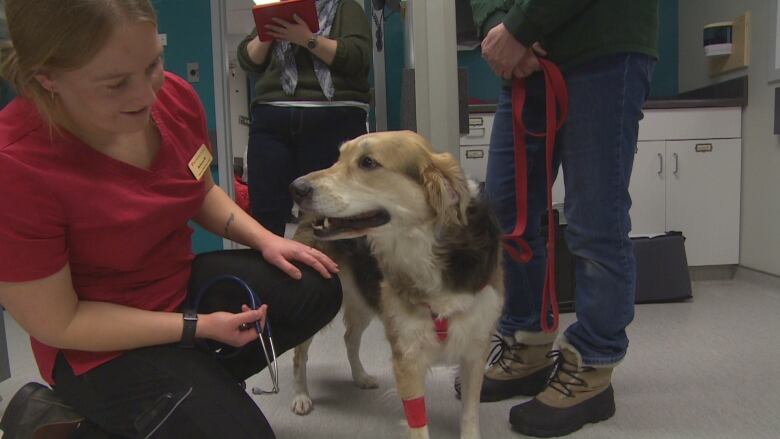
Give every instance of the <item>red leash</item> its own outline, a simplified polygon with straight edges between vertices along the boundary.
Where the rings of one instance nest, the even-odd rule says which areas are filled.
[[[526,135],[537,137],[545,137],[547,208],[548,235],[547,240],[547,261],[541,311],[541,329],[548,333],[557,331],[559,320],[559,312],[556,293],[555,270],[555,234],[556,230],[552,205],[553,168],[552,168],[556,134],[566,119],[568,111],[568,94],[563,75],[555,64],[548,60],[539,58],[545,81],[546,107],[546,132],[534,133],[527,131],[522,119],[522,112],[526,98],[526,87],[524,78],[513,81],[512,90],[513,124],[515,155],[516,206],[517,216],[514,230],[509,234],[504,236],[504,247],[513,259],[524,263],[530,261],[532,254],[531,249],[522,237],[527,225],[527,178]],[[547,313],[550,308],[553,315],[552,327],[548,322]]]

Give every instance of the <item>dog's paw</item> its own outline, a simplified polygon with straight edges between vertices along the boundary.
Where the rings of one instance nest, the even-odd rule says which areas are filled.
[[[311,399],[308,395],[303,394],[299,394],[294,397],[291,405],[291,409],[295,414],[300,415],[305,415],[311,412],[313,408],[313,403]]]
[[[379,387],[377,378],[371,375],[367,374],[361,374],[363,375],[354,376],[353,378],[356,386],[362,389],[373,389]]]

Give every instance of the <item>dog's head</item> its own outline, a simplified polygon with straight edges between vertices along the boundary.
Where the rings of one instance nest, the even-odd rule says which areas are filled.
[[[430,144],[422,137],[410,131],[367,134],[345,143],[341,148],[338,161],[330,168],[308,174],[295,180],[290,187],[294,199],[302,210],[318,218],[315,224],[315,235],[322,239],[344,239],[379,232],[383,229],[416,227],[428,223],[441,224],[466,223],[466,211],[472,196],[468,182],[457,162],[450,154],[433,152]]]

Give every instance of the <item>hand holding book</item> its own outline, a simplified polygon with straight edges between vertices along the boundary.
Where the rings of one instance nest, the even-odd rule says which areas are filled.
[[[319,30],[319,20],[316,7],[315,0],[254,0],[256,5],[252,9],[260,41],[267,42],[276,39],[285,39],[297,44],[304,44],[313,34]]]
[[[294,22],[292,23],[276,17],[272,18],[273,24],[266,25],[266,29],[269,35],[278,40],[285,40],[300,46],[305,46],[306,44],[314,35],[310,30],[306,22],[296,14],[293,17]]]

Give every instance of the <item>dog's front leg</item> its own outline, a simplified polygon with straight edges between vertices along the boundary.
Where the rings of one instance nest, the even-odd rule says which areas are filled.
[[[359,355],[362,336],[364,332],[369,325],[373,316],[370,310],[364,305],[355,303],[345,297],[344,304],[344,323],[346,328],[344,339],[353,379],[356,385],[362,389],[372,389],[378,387],[378,382],[376,378],[365,371]]]
[[[310,339],[295,347],[294,352],[293,364],[294,368],[294,392],[295,392],[291,406],[291,410],[298,415],[306,415],[312,410],[313,404],[309,394],[307,383],[307,371],[308,351],[313,339]]]
[[[473,350],[465,353],[460,362],[462,410],[461,417],[461,439],[480,439],[479,413],[480,394],[484,376],[484,368],[487,351],[477,350],[476,355]]]
[[[424,380],[428,365],[419,360],[424,356],[417,352],[407,352],[401,353],[395,346],[393,352],[393,369],[398,393],[403,403],[411,439],[430,439],[427,424],[427,416],[425,406],[425,387]]]

